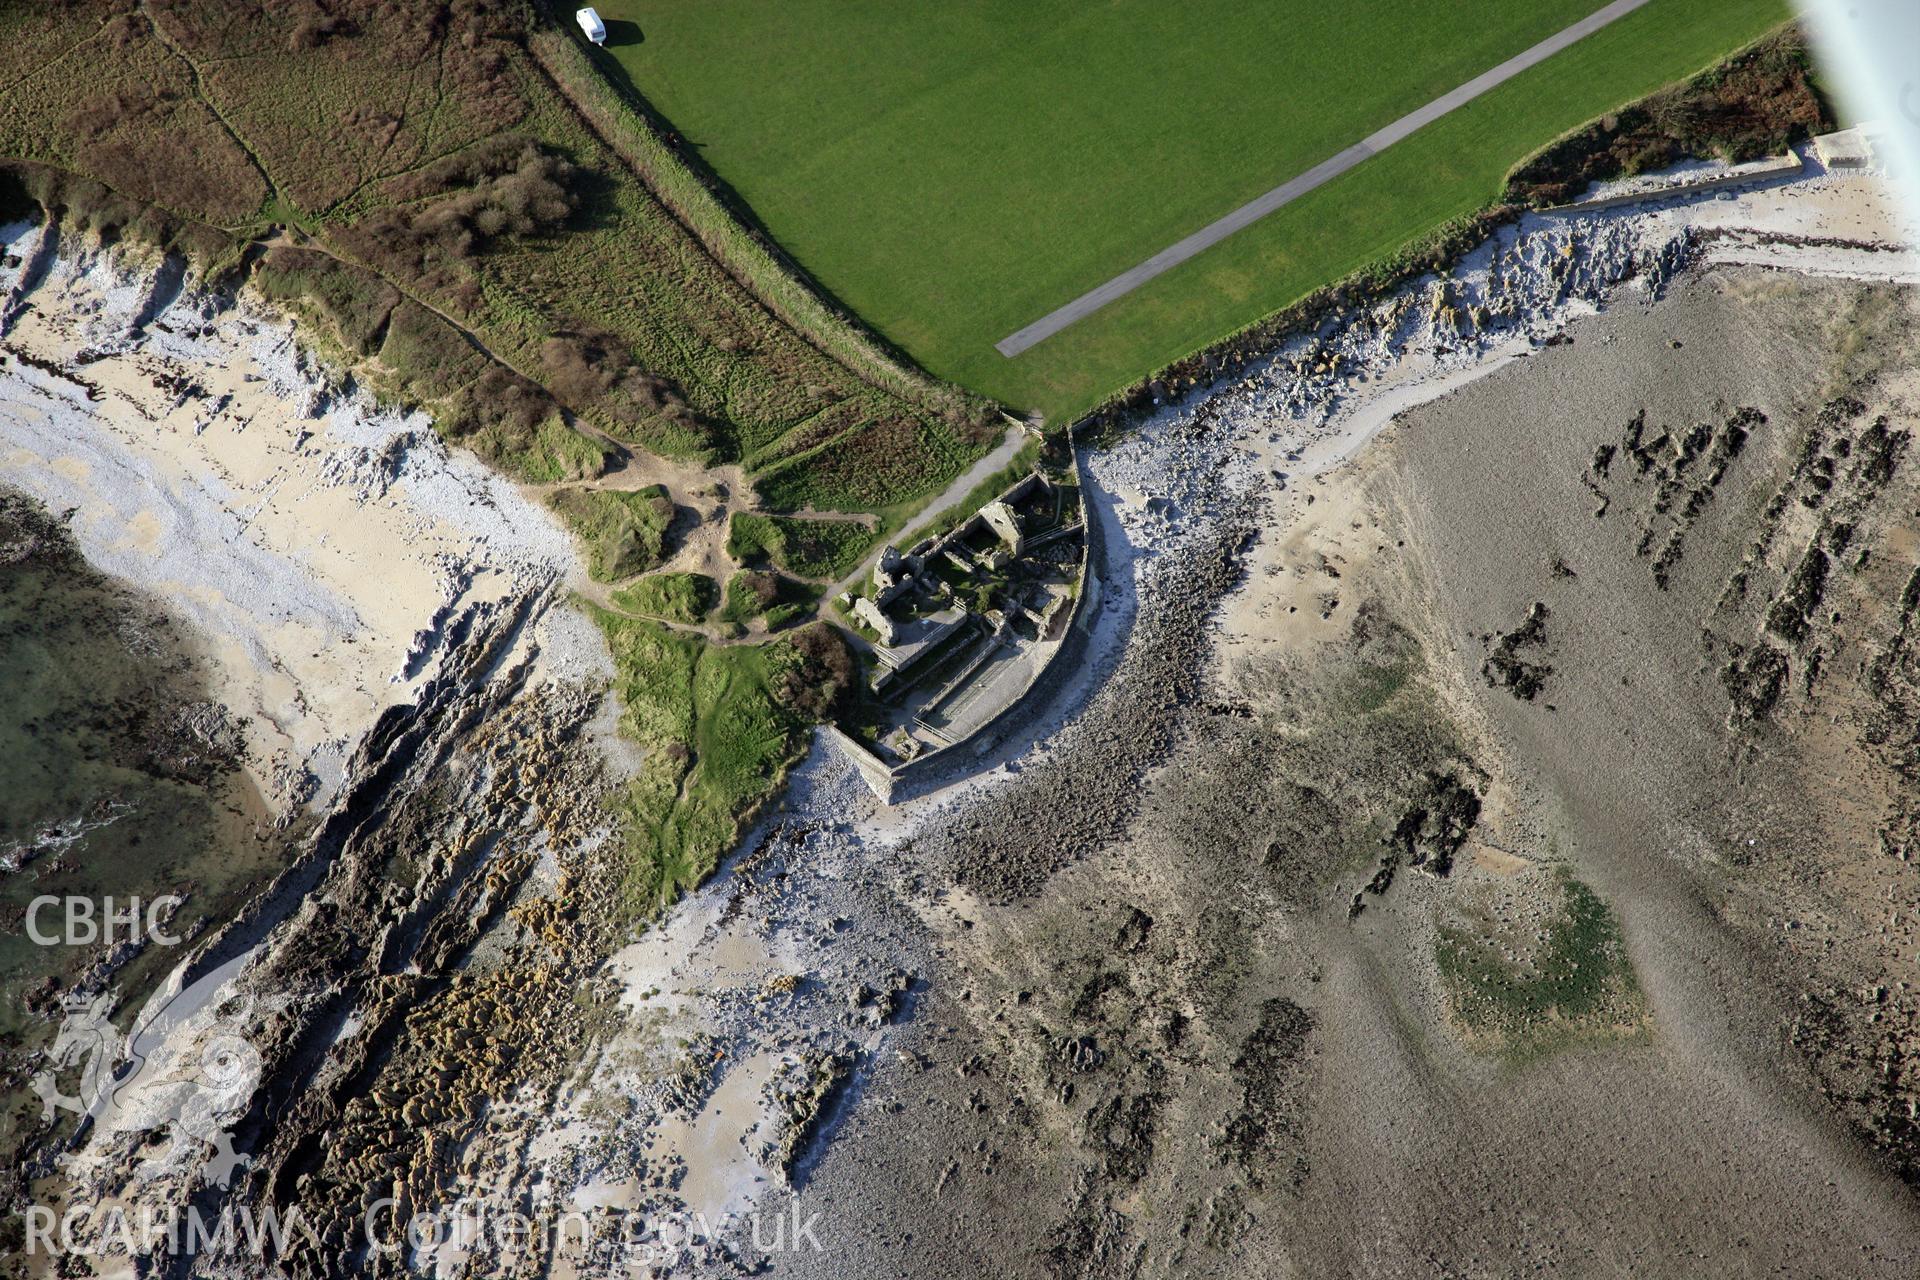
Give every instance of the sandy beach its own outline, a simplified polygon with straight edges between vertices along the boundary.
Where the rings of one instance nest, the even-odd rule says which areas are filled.
[[[356,742],[382,710],[410,699],[430,670],[443,626],[459,609],[573,573],[574,553],[566,533],[545,509],[467,455],[446,449],[424,415],[377,405],[366,392],[344,387],[302,348],[290,322],[254,301],[204,293],[132,255],[48,240],[45,228],[18,225],[0,230],[1,268],[0,475],[66,517],[91,563],[170,600],[205,640],[230,711],[245,719],[250,769],[274,806],[325,805]]]

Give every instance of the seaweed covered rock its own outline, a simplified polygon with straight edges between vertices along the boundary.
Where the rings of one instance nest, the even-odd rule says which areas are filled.
[[[1454,858],[1479,819],[1482,797],[1452,773],[1429,775],[1424,792],[1402,816],[1386,843],[1409,865],[1425,870],[1436,876],[1446,876],[1451,871]]]
[[[1546,639],[1546,624],[1550,611],[1545,603],[1535,601],[1521,626],[1498,637],[1482,667],[1482,674],[1490,687],[1507,689],[1517,698],[1531,702],[1540,692],[1553,668],[1545,662],[1530,660],[1522,656],[1523,651],[1536,650],[1544,646]]]

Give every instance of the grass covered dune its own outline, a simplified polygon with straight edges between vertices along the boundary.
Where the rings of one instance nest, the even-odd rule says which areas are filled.
[[[1444,5],[1365,0],[1345,4],[1046,0],[929,7],[871,0],[612,0],[598,8],[614,21],[604,63],[661,113],[821,285],[936,374],[1061,421],[1130,382],[1495,199],[1510,166],[1567,130],[1718,60],[1791,16],[1782,0],[1657,0],[1012,361],[997,354],[994,342],[1232,209],[1599,8],[1598,0],[1464,0]]]

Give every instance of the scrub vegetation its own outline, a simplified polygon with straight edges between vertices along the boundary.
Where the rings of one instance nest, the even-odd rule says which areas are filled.
[[[589,576],[601,582],[619,581],[653,569],[663,562],[666,551],[666,537],[675,509],[664,488],[658,485],[635,491],[577,488],[560,489],[551,495],[548,503],[567,523],[586,548]]]
[[[873,490],[847,478],[883,474],[886,502],[930,495],[1000,434],[993,407],[891,362],[843,319],[776,270],[743,271],[744,237],[635,117],[616,127],[568,91],[591,79],[571,42],[531,5],[510,0],[386,4],[306,1],[274,6],[99,2],[10,7],[1,17],[0,154],[34,197],[78,227],[188,249],[206,269],[252,269],[269,295],[322,321],[339,354],[389,396],[431,408],[445,433],[530,480],[592,474],[627,447],[696,462],[788,467],[781,492],[807,492],[852,510]]]
[[[793,624],[809,614],[819,595],[818,589],[780,574],[759,570],[742,570],[733,574],[727,582],[725,602],[719,616],[722,621],[742,628],[755,619],[764,619],[766,630],[776,631]]]
[[[729,528],[727,551],[734,559],[747,564],[769,563],[777,568],[803,578],[839,580],[854,570],[877,540],[877,533],[861,521],[800,518],[742,512],[733,514]]]
[[[612,603],[621,610],[649,617],[690,625],[700,622],[712,609],[719,597],[719,588],[713,579],[703,574],[688,572],[664,572],[647,575],[611,595]]]

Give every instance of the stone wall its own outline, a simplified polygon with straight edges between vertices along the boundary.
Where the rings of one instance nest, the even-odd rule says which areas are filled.
[[[821,732],[857,766],[866,782],[883,803],[890,803],[902,783],[923,779],[936,768],[957,759],[960,749],[970,747],[978,753],[997,742],[1033,692],[1066,655],[1080,651],[1095,611],[1088,608],[1090,598],[1097,606],[1100,591],[1099,576],[1094,569],[1100,534],[1097,521],[1090,519],[1086,501],[1087,479],[1078,447],[1071,440],[1078,516],[1083,533],[1083,550],[1065,633],[1051,656],[1037,669],[1019,695],[974,732],[946,746],[893,767],[834,725],[825,726]]]

